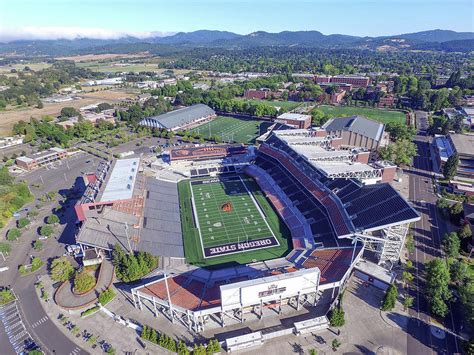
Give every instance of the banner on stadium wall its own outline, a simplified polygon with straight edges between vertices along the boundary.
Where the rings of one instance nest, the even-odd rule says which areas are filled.
[[[295,296],[299,293],[304,294],[315,292],[320,275],[319,268],[306,269],[300,270],[295,272],[256,279],[221,286],[221,301],[224,309],[256,305],[262,302],[267,302],[279,300],[280,298],[284,299]]]

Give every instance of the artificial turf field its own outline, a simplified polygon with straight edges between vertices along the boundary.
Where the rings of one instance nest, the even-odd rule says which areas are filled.
[[[203,266],[231,263],[247,264],[253,261],[272,259],[285,255],[291,246],[288,229],[281,221],[255,182],[250,178],[237,175],[181,181],[178,185],[180,200],[182,226],[186,260],[190,263]],[[224,205],[231,206],[231,211],[225,210]]]
[[[265,132],[272,123],[267,121],[246,119],[224,116],[219,116],[211,121],[190,130],[191,134],[197,132],[207,138],[214,136],[220,136],[222,140],[226,142],[231,140],[237,143],[254,143],[256,138]]]

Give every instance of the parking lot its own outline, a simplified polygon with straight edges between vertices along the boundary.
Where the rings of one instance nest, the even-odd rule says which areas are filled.
[[[29,351],[37,348],[37,346],[32,339],[32,338],[26,329],[24,324],[19,310],[16,301],[14,301],[0,307],[0,317],[2,321],[5,331],[10,342],[13,348],[16,353],[20,353],[24,351]]]

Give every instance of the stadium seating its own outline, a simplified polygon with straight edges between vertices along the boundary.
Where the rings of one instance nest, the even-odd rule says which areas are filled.
[[[288,155],[265,144],[262,144],[259,151],[264,154],[276,160],[282,166],[296,179],[303,185],[305,189],[311,193],[324,209],[325,208],[330,218],[331,223],[337,236],[343,236],[351,234],[352,227],[349,219],[346,215],[342,205],[338,200],[334,198],[324,185],[317,179],[312,180],[296,165]]]

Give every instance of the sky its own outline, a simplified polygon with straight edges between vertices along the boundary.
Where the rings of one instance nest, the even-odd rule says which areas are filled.
[[[316,30],[326,34],[336,33],[363,36],[392,35],[434,29],[445,29],[459,31],[474,31],[474,0],[202,0],[49,0],[0,0],[0,42],[18,39],[46,39],[83,37],[98,38],[117,38],[127,34],[139,37],[147,37],[151,34],[158,35],[167,35],[177,32],[187,32],[201,29],[222,30],[245,34],[260,30],[270,32],[305,30]]]

